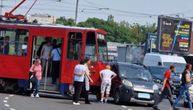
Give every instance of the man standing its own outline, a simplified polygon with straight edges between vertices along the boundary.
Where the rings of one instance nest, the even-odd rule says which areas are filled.
[[[3,54],[8,55],[9,53],[9,36],[5,36],[4,39],[3,43],[1,45],[1,50]]]
[[[56,45],[54,49],[53,49],[51,54],[52,58],[52,84],[56,84],[57,80],[57,79],[59,76],[60,65],[61,55],[61,45],[60,43],[57,47]]]
[[[73,97],[73,105],[80,105],[79,101],[78,103],[79,99],[81,93],[84,80],[85,76],[86,75],[89,79],[90,80],[92,81],[92,79],[90,79],[89,75],[87,73],[87,69],[85,65],[84,66],[84,61],[82,60],[81,59],[80,64],[76,65],[74,71],[74,89],[75,91]]]
[[[107,68],[101,71],[100,72],[100,78],[102,79],[101,88],[101,103],[103,103],[103,101],[106,103],[107,102],[111,87],[111,80],[117,76],[115,72],[114,74],[113,70],[112,72],[111,69],[110,65],[108,65],[105,67]],[[106,90],[106,94],[105,101],[104,98],[104,94]]]
[[[158,100],[155,101],[155,106],[154,104],[153,109],[158,110],[160,110],[158,108],[158,104],[162,101],[165,96],[167,96],[168,99],[172,107],[173,102],[172,99],[173,99],[171,89],[171,82],[170,84],[171,78],[171,72],[172,74],[175,70],[175,68],[172,64],[170,67],[170,69],[166,70],[165,73],[163,83],[161,90],[162,94],[161,92],[161,95]]]
[[[182,74],[182,80],[181,78],[182,83],[181,88],[179,94],[179,95],[176,99],[173,105],[173,109],[175,110],[176,108],[176,106],[180,100],[183,96],[184,95],[186,95],[186,97],[188,101],[190,110],[192,110],[192,103],[190,98],[189,87],[191,87],[191,82],[192,84],[191,80],[192,82],[191,73],[190,72],[192,68],[192,65],[191,64],[187,64],[185,69],[183,73]]]
[[[48,64],[50,59],[52,48],[51,42],[49,39],[46,44],[43,45],[41,52],[41,58],[40,56],[42,64],[42,70],[44,71],[41,71],[45,74],[48,74],[45,72],[49,72],[48,68]]]

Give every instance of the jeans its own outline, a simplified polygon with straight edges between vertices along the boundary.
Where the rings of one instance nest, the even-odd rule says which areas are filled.
[[[40,80],[36,80],[36,82],[31,84],[33,85],[32,86],[31,93],[34,95],[38,94],[39,90],[40,82]],[[34,90],[35,88],[35,92]]]
[[[192,102],[190,98],[190,94],[187,86],[186,85],[182,85],[182,86],[180,90],[179,95],[176,99],[173,105],[173,108],[175,108],[178,103],[179,102],[182,97],[183,99],[184,94],[188,100],[190,110],[192,110]]]

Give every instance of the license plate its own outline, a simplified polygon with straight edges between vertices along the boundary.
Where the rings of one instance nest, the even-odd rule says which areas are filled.
[[[138,93],[138,98],[150,99],[150,94],[144,93]]]

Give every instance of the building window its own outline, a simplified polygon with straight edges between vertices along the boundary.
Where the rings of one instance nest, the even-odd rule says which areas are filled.
[[[0,54],[3,55],[12,55],[21,56],[25,56],[27,55],[28,39],[29,34],[28,30],[22,29],[11,29],[3,28],[5,29],[0,29]]]
[[[72,32],[70,32],[68,38],[68,47],[67,51],[68,49],[67,54],[67,58],[70,59],[75,60],[79,60],[81,56],[82,44],[82,33]]]

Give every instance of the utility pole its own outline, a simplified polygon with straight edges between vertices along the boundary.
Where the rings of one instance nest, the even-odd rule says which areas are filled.
[[[1,0],[1,3],[0,14],[3,15],[3,0]]]
[[[75,19],[75,24],[77,24],[77,20],[78,12],[78,8],[79,0],[76,0],[76,6]]]

